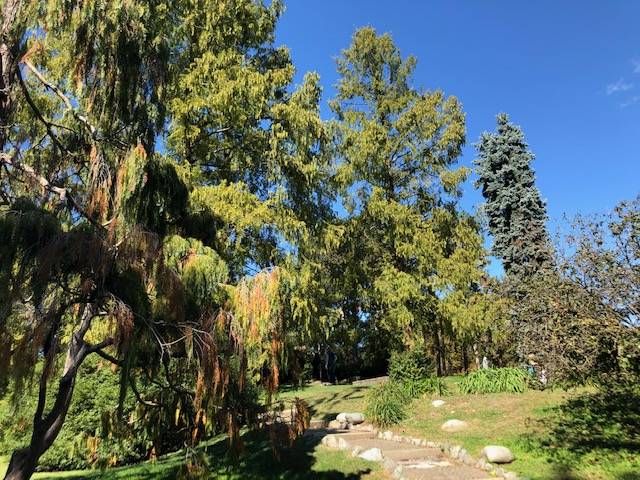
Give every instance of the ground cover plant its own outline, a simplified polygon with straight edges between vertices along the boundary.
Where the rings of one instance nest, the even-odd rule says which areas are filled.
[[[459,389],[462,394],[493,393],[507,392],[508,393],[522,393],[527,389],[528,383],[531,379],[531,375],[520,368],[514,367],[505,367],[503,368],[490,368],[477,370],[463,377],[459,383]]]

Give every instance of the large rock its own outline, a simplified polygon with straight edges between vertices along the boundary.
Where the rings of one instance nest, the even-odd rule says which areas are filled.
[[[378,448],[371,448],[367,450],[366,450],[359,454],[359,457],[366,460],[373,461],[381,461],[383,460],[383,456],[381,450]]]
[[[483,455],[489,462],[502,464],[503,463],[511,463],[515,458],[513,454],[507,447],[501,446],[490,445],[485,447],[482,452]]]
[[[337,415],[336,420],[343,423],[350,423],[348,424],[356,425],[364,422],[364,415],[361,413],[341,413]]]
[[[432,406],[437,408],[442,407],[445,403],[445,401],[438,399],[432,401]]]
[[[447,432],[458,432],[463,430],[468,427],[468,423],[464,421],[456,419],[452,419],[445,422],[441,427],[441,429]]]

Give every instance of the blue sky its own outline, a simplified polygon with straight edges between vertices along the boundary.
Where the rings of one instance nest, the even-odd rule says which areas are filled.
[[[462,101],[467,117],[468,139],[461,163],[470,166],[475,154],[473,146],[482,131],[495,129],[495,114],[501,111],[509,113],[513,122],[522,126],[536,159],[534,163],[540,189],[547,202],[552,232],[558,227],[564,214],[591,213],[611,209],[619,200],[635,197],[640,190],[640,0],[537,0],[533,1],[493,0],[386,1],[378,0],[329,0],[317,1],[289,0],[277,31],[277,43],[289,46],[300,81],[305,71],[318,71],[325,89],[323,115],[330,116],[325,102],[333,96],[336,79],[335,58],[349,44],[354,29],[367,25],[391,34],[404,55],[413,54],[419,59],[414,84],[429,89],[439,88]],[[469,181],[461,204],[470,211],[483,199]]]

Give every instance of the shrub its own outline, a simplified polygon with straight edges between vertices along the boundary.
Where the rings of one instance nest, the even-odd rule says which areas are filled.
[[[394,382],[398,382],[403,383],[420,381],[431,376],[433,372],[433,363],[430,358],[426,355],[424,351],[416,349],[399,352],[395,352],[391,355],[389,367],[389,379]]]
[[[528,375],[525,371],[519,368],[507,367],[509,368],[500,368],[480,369],[464,377],[459,385],[460,392],[464,394],[493,393],[507,392],[510,393],[521,393],[525,391],[527,387]]]
[[[368,420],[375,425],[381,427],[385,427],[396,424],[403,420],[406,416],[406,405],[410,400],[401,384],[392,381],[388,381],[373,388],[368,392],[367,404],[365,415]]]

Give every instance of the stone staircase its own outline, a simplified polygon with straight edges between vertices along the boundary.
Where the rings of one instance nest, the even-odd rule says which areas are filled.
[[[423,440],[389,435],[390,432],[378,432],[366,427],[347,430],[333,430],[325,428],[311,428],[304,434],[310,436],[318,436],[323,444],[331,448],[350,451],[352,455],[383,462],[384,468],[396,478],[400,479],[433,480],[510,480],[516,476],[502,471],[483,461],[477,461],[460,449],[453,456],[451,450],[447,453],[438,445]]]

